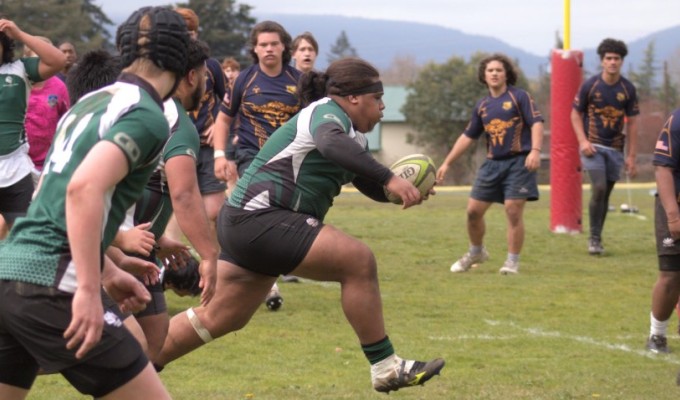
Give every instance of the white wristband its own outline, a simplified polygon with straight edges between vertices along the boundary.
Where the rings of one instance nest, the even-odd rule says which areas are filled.
[[[214,159],[221,158],[221,157],[225,157],[225,151],[221,150],[214,150]]]

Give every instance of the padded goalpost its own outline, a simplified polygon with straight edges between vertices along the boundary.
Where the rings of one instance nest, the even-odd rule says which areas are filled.
[[[566,50],[553,50],[551,56],[551,107],[550,182],[551,191],[550,202],[550,230],[555,233],[582,233],[582,176],[578,142],[572,127],[570,117],[573,100],[582,81],[582,69],[583,55],[582,51]]]

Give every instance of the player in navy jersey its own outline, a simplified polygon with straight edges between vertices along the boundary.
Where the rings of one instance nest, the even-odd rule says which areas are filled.
[[[655,219],[656,249],[658,260],[659,275],[652,292],[652,300],[650,318],[650,332],[647,342],[647,349],[656,353],[669,353],[666,335],[668,325],[680,295],[680,132],[680,109],[676,109],[668,118],[659,135],[656,143],[653,161],[655,169],[657,188],[657,195],[655,201]]]
[[[615,184],[620,178],[620,172],[625,162],[626,174],[632,177],[636,174],[636,158],[638,129],[637,116],[639,112],[638,102],[635,88],[632,83],[621,75],[621,69],[628,49],[621,40],[605,39],[600,44],[597,51],[601,59],[602,72],[585,81],[581,86],[574,100],[571,115],[571,121],[578,140],[583,168],[588,172],[591,182],[591,197],[588,208],[589,212],[590,233],[588,243],[588,250],[590,255],[600,255],[604,253],[602,242],[602,233],[609,205],[609,198]],[[624,147],[627,152],[624,162]]]
[[[340,283],[342,307],[348,321],[354,330],[371,365],[371,379],[375,390],[385,392],[424,383],[444,368],[444,360],[437,359],[427,362],[404,360],[397,356],[385,330],[375,256],[365,244],[330,225],[324,224],[323,219],[344,184],[351,182],[373,200],[387,202],[384,187],[401,198],[406,209],[423,201],[418,190],[406,180],[394,174],[371,156],[364,132],[369,132],[382,119],[383,89],[377,69],[364,61],[352,57],[333,62],[325,73],[313,71],[305,74],[300,84],[300,94],[308,106],[272,134],[240,179],[231,197],[221,210],[218,222],[218,236],[222,250],[218,264],[218,285],[215,297],[206,307],[191,308],[172,318],[168,338],[159,358],[164,365],[212,340],[244,327],[250,319],[279,275],[292,272],[297,276]]]
[[[450,165],[462,155],[483,133],[486,139],[487,158],[479,170],[467,206],[467,227],[470,243],[468,252],[451,266],[451,272],[466,272],[474,265],[482,263],[490,257],[483,244],[485,233],[484,214],[493,203],[503,203],[508,223],[507,232],[508,251],[507,258],[499,272],[503,274],[517,274],[519,269],[519,257],[524,241],[523,213],[526,201],[536,201],[539,196],[536,178],[536,172],[540,165],[540,156],[543,133],[543,117],[526,91],[514,87],[518,73],[506,55],[495,54],[481,60],[478,70],[478,80],[488,88],[490,94],[477,102],[468,125],[456,142],[437,172],[437,180],[441,183],[445,177]]]
[[[215,175],[226,182],[235,175],[240,177],[272,133],[300,110],[300,106],[296,93],[297,84],[301,74],[298,70],[289,65],[291,58],[291,37],[281,25],[272,21],[262,21],[255,26],[250,35],[251,54],[254,64],[240,72],[233,86],[231,86],[221,106],[214,131],[215,139]],[[272,310],[277,310],[283,303],[278,287],[275,283],[266,301],[267,307]],[[234,119],[239,120],[234,132],[230,130]],[[234,145],[234,136],[238,144]]]
[[[101,252],[110,245],[127,210],[137,200],[156,165],[169,133],[169,127],[162,108],[163,99],[169,98],[186,66],[188,35],[184,21],[168,8],[145,7],[136,11],[119,27],[116,36],[123,72],[116,83],[84,96],[61,119],[34,198],[25,218],[19,218],[0,250],[0,399],[22,399],[27,396],[39,369],[49,373],[59,372],[79,391],[97,398],[124,399],[170,399],[169,395],[137,342],[123,325],[119,308],[102,304],[108,296],[134,312],[149,301],[149,294],[138,280],[114,266]]]

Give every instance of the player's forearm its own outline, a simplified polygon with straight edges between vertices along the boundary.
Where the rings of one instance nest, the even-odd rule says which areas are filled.
[[[532,150],[535,149],[541,150],[544,133],[544,128],[542,122],[537,122],[532,125],[531,130],[531,144]]]
[[[227,152],[227,139],[229,136],[229,127],[231,118],[224,113],[220,111],[218,114],[213,127],[213,142],[215,151]]]
[[[78,288],[83,290],[98,291],[101,285],[100,248],[101,244],[102,218],[104,207],[104,193],[98,193],[93,186],[86,184],[69,186],[66,197],[66,226],[70,249],[77,276]]]
[[[627,125],[626,140],[627,138],[627,153],[628,157],[635,158],[637,153],[638,133],[638,117],[629,117]]]
[[[442,164],[448,166],[454,163],[475,141],[463,134],[461,134],[455,142],[453,147],[446,157]]]
[[[578,142],[581,143],[587,140],[587,137],[584,130],[583,125],[583,115],[579,111],[572,109],[570,116],[572,127],[576,135]]]
[[[209,220],[205,211],[200,193],[197,186],[195,190],[183,191],[177,196],[172,198],[174,213],[179,226],[181,230],[202,259],[216,259],[217,255],[217,247],[213,237],[212,230]]]

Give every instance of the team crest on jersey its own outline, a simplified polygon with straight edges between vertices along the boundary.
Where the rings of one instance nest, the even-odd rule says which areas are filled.
[[[296,92],[297,87],[294,85],[286,85],[286,89],[288,93],[295,94]]]
[[[616,95],[616,97],[617,101],[621,102],[625,101],[626,97],[624,93],[620,92],[619,91]]]
[[[323,118],[326,119],[332,120],[336,122],[341,125],[342,125],[342,123],[338,117],[334,114],[328,113],[323,115]]]
[[[119,132],[114,136],[113,141],[120,146],[129,157],[131,161],[136,162],[138,161],[141,155],[141,151],[135,141],[127,134],[123,132]]]
[[[5,83],[4,87],[10,87],[18,85],[14,82],[13,77],[8,75],[8,76],[5,77]]]
[[[512,108],[512,104],[511,101],[505,101],[504,103],[503,101],[502,108],[507,111],[511,109]]]

